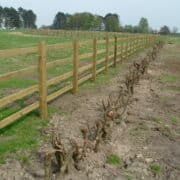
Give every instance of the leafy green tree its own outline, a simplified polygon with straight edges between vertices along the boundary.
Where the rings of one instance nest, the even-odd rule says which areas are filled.
[[[105,29],[105,28],[104,25],[105,27],[103,17],[98,15],[95,15],[94,18],[94,30],[100,31]]]
[[[15,28],[19,28],[21,24],[20,18],[18,12],[17,13],[16,9],[12,8],[13,7],[9,8],[5,7],[3,11],[4,20],[5,26],[7,29]]]
[[[111,31],[116,32],[120,31],[120,23],[119,18],[117,14],[112,14],[110,13],[106,15],[104,19],[105,29],[107,31]]]
[[[55,17],[53,23],[52,28],[55,29],[65,29],[67,25],[67,19],[66,15],[62,12],[58,12]]]
[[[0,29],[2,27],[3,23],[3,7],[0,6]]]
[[[138,28],[139,26],[139,32],[142,33],[148,33],[149,31],[149,27],[148,20],[147,19],[142,17],[139,22]]]
[[[170,28],[168,26],[164,25],[165,26],[161,27],[160,31],[158,32],[163,35],[167,35],[170,34]]]
[[[28,28],[33,29],[31,28],[36,28],[36,15],[32,10],[28,10],[21,8],[18,9],[20,20],[21,18],[21,26],[24,28]]]
[[[132,25],[125,25],[123,31],[126,32],[133,33],[134,30]]]

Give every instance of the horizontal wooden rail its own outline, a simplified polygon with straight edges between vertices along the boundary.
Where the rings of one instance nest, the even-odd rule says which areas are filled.
[[[72,87],[72,84],[71,84],[67,86],[49,95],[48,94],[47,101],[49,102],[53,100],[66,92],[72,89],[73,85]]]
[[[55,77],[47,81],[47,86],[49,86],[60,82],[71,77],[72,77],[73,73],[71,70],[70,72],[68,72],[64,74],[57,77]]]
[[[88,64],[86,65],[85,65],[81,67],[80,67],[78,72],[81,73],[82,73],[90,69],[91,67],[92,69],[92,64]]]
[[[0,108],[8,104],[13,102],[18,99],[20,99],[24,97],[34,93],[35,92],[39,90],[38,87],[38,85],[35,85],[30,87],[15,93],[0,99]]]
[[[0,57],[8,57],[13,56],[24,55],[30,53],[37,53],[38,51],[38,47],[37,46],[35,47],[22,48],[12,49],[4,50],[0,50]]]
[[[89,58],[93,56],[93,55],[92,51],[91,53],[87,53],[79,55],[79,60],[86,59],[84,58]]]
[[[59,49],[68,48],[72,48],[72,43],[63,43],[59,44],[55,44],[49,45],[48,44],[47,49],[51,50],[54,49],[54,50]]]
[[[78,80],[78,84],[80,84],[92,78],[92,74],[89,74],[84,77]]]
[[[4,119],[0,121],[0,129],[1,129],[12,123],[23,116],[38,108],[39,106],[39,102],[36,102],[32,104],[13,114]]]
[[[15,71],[0,75],[0,81],[8,80],[9,79],[20,75],[29,74],[33,72],[37,72],[37,68],[38,70],[37,66],[30,66],[30,67]]]
[[[97,74],[98,74],[105,70],[105,67],[103,67],[97,70]]]
[[[52,61],[47,63],[47,67],[49,68],[55,66],[55,65],[59,65],[67,62],[71,60],[71,57],[66,58]]]

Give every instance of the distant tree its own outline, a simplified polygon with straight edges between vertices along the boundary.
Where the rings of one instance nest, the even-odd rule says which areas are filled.
[[[67,21],[67,25],[68,29],[84,30],[93,30],[96,26],[98,22],[98,20],[94,15],[90,13],[85,12],[83,13],[76,13],[72,15],[68,15]]]
[[[0,29],[3,25],[3,7],[0,6]]]
[[[139,32],[142,33],[148,33],[149,31],[149,27],[148,20],[146,18],[142,17],[139,22],[138,28],[139,26]]]
[[[140,33],[141,32],[139,28],[139,26],[134,26],[133,29],[133,33]]]
[[[22,21],[21,26],[24,28],[28,28],[33,29],[31,28],[36,28],[36,15],[32,10],[28,10],[21,8],[18,9],[20,20],[21,18],[21,23]]]
[[[172,33],[175,34],[177,34],[178,30],[178,28],[177,27],[173,27]]]
[[[67,20],[66,15],[62,12],[58,12],[55,17],[53,22],[52,27],[54,29],[65,29],[67,25]]]
[[[120,31],[120,23],[119,18],[117,14],[112,14],[111,13],[107,14],[104,18],[105,30],[107,31],[111,31],[116,32]]]
[[[125,25],[123,29],[124,33],[125,32],[133,33],[134,31],[133,26],[131,25]]]
[[[13,7],[9,8],[5,7],[3,11],[4,20],[4,24],[7,29],[16,28],[20,28],[21,23],[19,15],[17,11],[15,10],[17,9],[11,8]]]
[[[165,26],[161,27],[160,31],[158,32],[163,35],[167,35],[170,34],[170,28],[168,26],[164,25]]]
[[[105,26],[104,21],[102,16],[96,15],[94,17],[94,30],[101,31],[105,29]]]

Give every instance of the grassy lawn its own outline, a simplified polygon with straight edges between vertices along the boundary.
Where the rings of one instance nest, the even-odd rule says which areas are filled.
[[[0,45],[0,50],[5,49],[9,49],[25,47],[35,46],[41,41],[45,41],[49,44],[60,43],[64,42],[68,42],[71,41],[71,38],[58,37],[50,36],[33,36],[28,36],[16,35],[15,32],[17,31],[10,32],[12,31],[1,31],[0,29],[0,40],[1,38]]]

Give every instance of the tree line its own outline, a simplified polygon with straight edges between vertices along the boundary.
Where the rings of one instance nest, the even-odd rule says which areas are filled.
[[[139,22],[136,26],[130,25],[126,25],[122,26],[119,16],[116,14],[109,13],[104,16],[96,15],[88,12],[71,14],[60,12],[58,12],[55,16],[51,26],[42,26],[42,28],[58,29],[69,30],[75,30],[102,31],[117,32],[140,33],[153,33],[168,34],[172,33],[173,34],[177,34],[178,30],[175,26],[172,31],[171,31],[169,27],[165,25],[165,26],[161,27],[159,31],[155,30],[154,30],[149,26],[148,19],[143,17],[139,20]],[[36,23],[37,15],[31,10],[24,9],[21,7],[16,10],[15,8],[11,7],[4,7],[0,6],[0,29],[18,29],[22,28],[29,29],[37,28]]]
[[[26,28],[36,28],[36,20],[37,16],[36,15],[32,10],[28,10],[21,8],[21,7],[16,10],[15,8],[11,7],[4,7],[4,8],[0,6],[0,28],[9,29]]]
[[[104,31],[123,32],[142,33],[146,33],[150,32],[151,29],[149,27],[148,20],[145,18],[141,18],[139,23],[138,25],[134,27],[131,25],[127,25],[123,27],[120,22],[120,20],[118,14],[113,14],[109,13],[104,16],[96,15],[89,13],[86,12],[82,13],[76,13],[72,15],[70,14],[66,14],[62,12],[58,12],[55,16],[54,20],[51,26],[52,29],[65,29],[84,30],[89,30]]]
[[[56,29],[85,30],[105,31],[116,32],[140,33],[153,33],[168,34],[172,33],[173,34],[177,34],[178,30],[175,26],[172,31],[171,31],[169,27],[165,25],[166,26],[161,27],[159,31],[155,30],[152,29],[149,25],[148,19],[143,17],[139,20],[139,22],[136,26],[130,25],[128,25],[122,26],[118,14],[114,14],[110,13],[106,14],[104,17],[99,15],[95,15],[91,13],[85,12],[84,13],[66,14],[62,12],[58,12],[55,16],[53,22],[51,26],[47,26],[49,27],[47,28]]]

